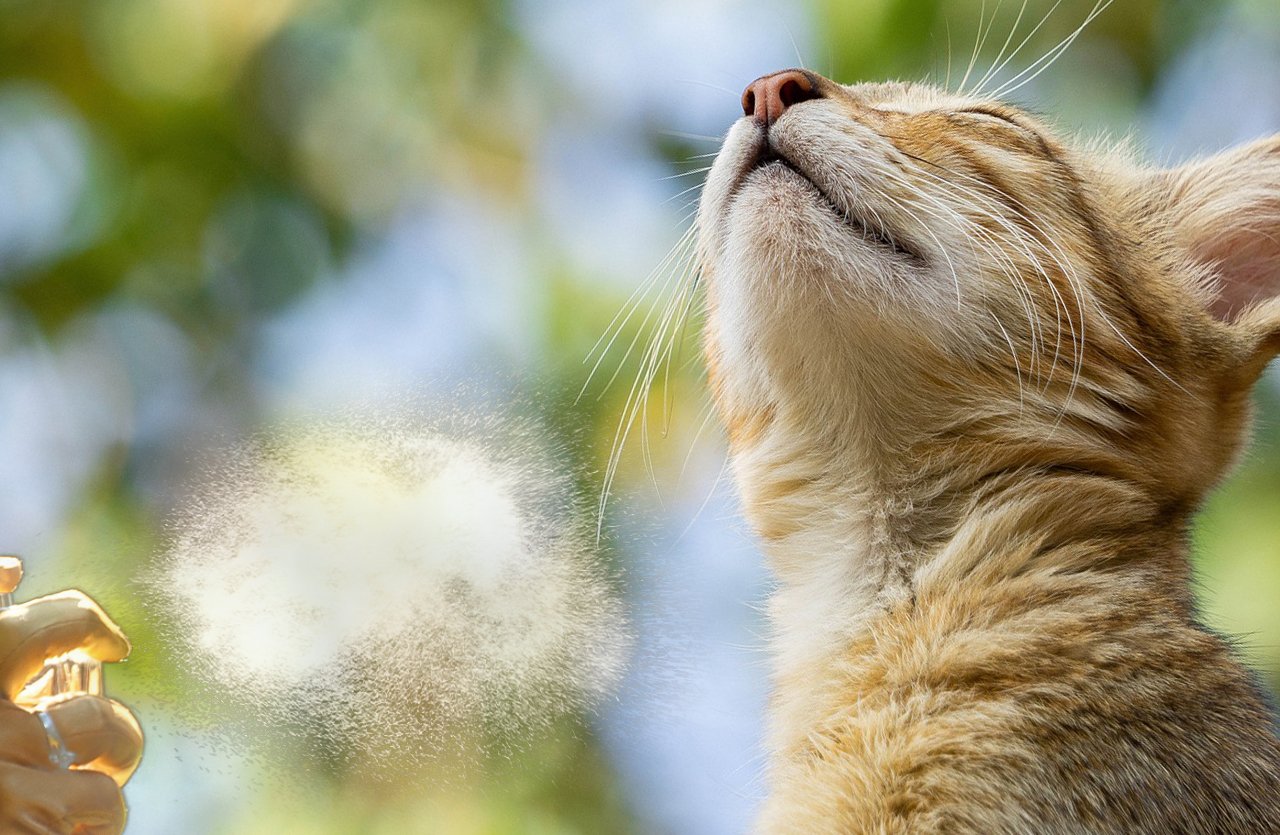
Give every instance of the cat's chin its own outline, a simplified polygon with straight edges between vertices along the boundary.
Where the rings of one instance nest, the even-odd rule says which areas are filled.
[[[842,275],[856,275],[867,270],[880,270],[880,260],[855,231],[837,215],[811,182],[783,164],[773,162],[750,173],[726,213],[725,240],[736,264],[733,273],[746,268],[763,275],[771,276],[773,281],[802,280],[809,276],[822,276],[825,282]]]
[[[804,168],[765,141],[761,141],[753,159],[749,157],[730,197],[730,206],[753,191],[778,192],[778,209],[796,211],[792,206],[797,200],[806,207],[817,206],[820,212],[814,223],[836,228],[871,250],[871,254],[917,265],[925,263],[923,257],[913,248],[868,218],[864,219],[850,206],[850,201],[830,194]],[[804,211],[805,218],[809,219],[810,212]]]
[[[910,256],[894,252],[890,245],[842,213],[809,178],[783,161],[770,161],[751,169],[743,179],[723,218],[722,259],[716,271],[721,275],[754,276],[747,284],[762,282],[762,287],[810,288],[819,292],[811,302],[826,306],[825,299],[842,298],[854,302],[856,306],[881,308],[884,304],[915,299],[919,286],[917,262]]]

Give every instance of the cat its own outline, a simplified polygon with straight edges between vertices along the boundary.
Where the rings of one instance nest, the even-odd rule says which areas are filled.
[[[729,435],[731,467],[747,514],[779,583],[769,605],[775,670],[767,748],[769,789],[757,826],[764,833],[1280,833],[1280,743],[1268,698],[1225,640],[1199,623],[1191,588],[1188,534],[1196,508],[1237,457],[1250,420],[1251,387],[1280,346],[1280,136],[1169,170],[1144,167],[1121,153],[1071,147],[1038,118],[998,100],[903,82],[844,86],[805,70],[786,70],[754,81],[706,181],[697,219],[698,253],[709,306],[704,341],[713,399]]]

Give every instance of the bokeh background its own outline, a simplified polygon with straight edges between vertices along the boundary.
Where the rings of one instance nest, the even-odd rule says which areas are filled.
[[[278,424],[391,402],[506,409],[544,428],[593,508],[635,364],[614,351],[581,400],[592,343],[683,231],[716,140],[739,114],[739,91],[758,74],[799,63],[840,80],[941,77],[967,64],[983,19],[996,18],[976,65],[991,64],[1020,6],[975,0],[144,0],[0,0],[0,548],[28,559],[24,597],[76,584],[100,599],[135,639],[135,657],[109,673],[110,690],[137,708],[151,736],[148,757],[129,789],[132,833],[741,833],[762,793],[759,741],[766,688],[761,614],[769,578],[735,511],[720,441],[706,414],[692,331],[668,388],[670,415],[652,423],[648,463],[635,441],[625,451],[600,550],[627,598],[636,635],[635,663],[617,695],[589,715],[571,716],[443,779],[366,782],[350,770],[293,749],[245,757],[235,738],[186,719],[183,659],[166,652],[164,613],[150,612],[137,584],[164,545],[167,521],[205,465],[238,440]],[[1272,0],[1119,0],[1017,98],[1081,136],[1131,137],[1156,160],[1172,162],[1280,130],[1280,7]],[[1197,561],[1206,620],[1234,636],[1273,688],[1280,686],[1280,388],[1273,373],[1261,388],[1259,438],[1237,475],[1214,499],[1197,532]],[[1093,2],[1064,0],[1008,67],[1006,78],[1031,64],[1085,19]],[[1021,27],[1027,32],[1052,4],[1031,0]]]

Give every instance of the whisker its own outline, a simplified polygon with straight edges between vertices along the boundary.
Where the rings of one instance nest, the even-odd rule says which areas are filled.
[[[1007,330],[993,310],[990,314],[999,329],[1009,348],[1011,357],[1015,370],[1015,377],[1017,382],[1019,395],[1019,414],[1023,413],[1025,409],[1025,392],[1020,364],[1016,348]]]
[[[717,91],[726,93],[737,99],[739,93],[724,87],[704,81],[695,79],[682,79],[677,83],[680,83],[703,87]]]
[[[628,439],[638,426],[641,439],[641,456],[660,503],[662,498],[653,461],[649,429],[650,393],[659,373],[663,373],[664,436],[669,430],[670,365],[674,348],[682,339],[683,327],[694,304],[695,293],[699,286],[696,256],[696,226],[690,225],[661,267],[666,276],[657,299],[650,307],[605,389],[614,382],[652,320],[656,323],[646,347],[642,350],[640,364],[624,401],[606,465],[598,507],[597,538],[601,534],[605,510],[621,464],[621,458]],[[672,290],[659,311],[659,301]]]
[[[966,72],[959,85],[959,89],[962,94],[965,86],[975,67],[982,48],[994,24],[1001,0],[997,0],[996,5],[990,21],[985,21],[985,15],[986,1],[982,0],[978,28],[978,35]]]
[[[728,468],[730,458],[726,455],[722,464],[721,468],[709,489],[706,497],[677,539],[678,542],[691,530],[713,498]]]
[[[1032,242],[1050,258],[1068,283],[1076,300],[1076,310],[1079,317],[1080,332],[1076,334],[1072,325],[1072,335],[1076,345],[1073,354],[1072,376],[1059,418],[1064,415],[1079,384],[1083,368],[1086,321],[1085,309],[1086,303],[1093,309],[1100,320],[1134,353],[1161,376],[1179,389],[1186,390],[1182,386],[1141,351],[1115,323],[1102,305],[1085,293],[1081,279],[1075,270],[1070,259],[1053,238],[1037,223],[1019,212],[1021,219],[1040,235],[1042,239],[1032,238]],[[1055,293],[1055,306],[1060,304],[1059,315],[1065,312],[1070,316],[1064,301],[1051,283],[1050,290]],[[948,171],[953,175],[963,177],[989,189],[989,185],[979,179],[963,173]],[[994,201],[969,189],[965,190],[978,201],[994,205]],[[964,188],[953,183],[952,187]],[[1049,276],[1042,272],[1047,281]]]
[[[699,182],[686,188],[663,201],[662,205],[675,201],[691,192],[696,191],[704,186],[704,182]]]
[[[1022,250],[1032,264],[1037,261],[1026,247],[1023,232],[1004,218],[997,202],[986,196],[957,185],[923,168],[920,173],[931,178],[946,188],[968,191],[970,200],[965,202],[971,207],[995,222],[1012,236],[1012,244]],[[968,231],[979,231],[988,242],[988,251],[997,254],[997,259],[1005,262],[1017,288],[1025,301],[1024,306],[1028,313],[1033,343],[1033,363],[1036,356],[1035,345],[1037,341],[1038,317],[1035,312],[1034,297],[1026,286],[1011,258],[1002,250],[982,227],[972,224]],[[958,174],[923,158],[904,152],[906,156],[953,174]],[[995,207],[995,211],[985,207],[983,202]],[[956,213],[952,209],[946,207],[949,212]]]
[[[642,434],[642,449],[654,486],[657,491],[656,474],[652,464],[651,449],[648,430],[649,397],[660,368],[664,368],[663,395],[663,424],[661,436],[666,437],[669,431],[672,402],[670,396],[670,361],[674,345],[683,334],[682,324],[689,308],[692,294],[696,286],[697,266],[691,262],[684,269],[675,294],[659,327],[650,354],[650,360],[644,376],[641,412]]]
[[[880,195],[891,201],[901,210],[914,220],[936,244],[939,251],[947,262],[953,281],[956,292],[957,310],[961,307],[962,302],[961,293],[961,286],[955,266],[946,247],[941,242],[927,224],[923,223],[918,216],[900,201],[883,191]]]
[[[1016,17],[1005,40],[991,66],[976,83],[974,89],[975,93],[983,88],[1003,59],[1007,50],[1015,35],[1027,8],[1028,0],[1023,0]]]
[[[628,392],[622,411],[618,427],[615,433],[604,477],[601,497],[598,512],[598,536],[600,531],[599,526],[603,524],[604,513],[621,460],[621,456],[627,439],[636,422],[641,401],[641,387],[647,371],[648,358],[652,351],[651,347],[644,352],[641,367]]]
[[[662,280],[659,298],[672,281],[672,274],[665,271],[668,264],[677,263],[684,258],[692,247],[694,232],[690,229],[684,233],[658,267],[631,296],[584,360],[588,361],[599,349],[599,354],[578,396],[579,400],[589,386],[601,364],[624,329],[664,274],[666,278]],[[617,376],[639,337],[639,332],[629,346],[616,371],[598,397],[602,397]],[[648,321],[656,304],[656,299],[643,322]],[[600,349],[602,341],[605,345]]]
[[[1026,84],[1032,81],[1056,62],[1069,48],[1089,24],[1112,4],[1113,0],[1097,0],[1093,8],[1083,22],[1069,35],[1038,60],[1034,62],[992,94],[992,98],[1001,98],[1009,96]],[[1025,78],[1022,77],[1033,70],[1032,74]]]
[[[665,129],[656,130],[658,134],[694,141],[705,141],[719,143],[723,141],[724,136],[713,136],[681,131]]]
[[[706,428],[715,414],[714,403],[709,400],[703,404],[698,427],[694,434],[682,463],[676,483],[682,483],[693,455],[697,447],[698,442]]]
[[[1055,0],[1052,6],[1034,27],[1028,33],[1011,53],[993,67],[975,87],[974,95],[980,95],[987,81],[998,76],[1004,69],[1023,49],[1048,21],[1055,11],[1061,4],[1063,0]]]
[[[699,174],[703,174],[711,170],[712,166],[704,166],[696,169],[656,178],[656,182],[661,182]]]
[[[696,269],[689,283],[688,292],[688,298],[677,320],[679,333],[675,336],[675,328],[673,334],[675,341],[674,363],[678,369],[680,365],[680,353],[684,346],[691,312],[697,298],[697,290],[699,286],[699,278]],[[664,375],[664,437],[669,429],[673,406],[673,402],[668,400],[665,393],[669,391],[670,372],[673,361],[672,351],[668,350]]]
[[[610,338],[610,334],[617,328],[624,327],[636,308],[644,299],[655,284],[661,279],[668,264],[680,257],[682,250],[690,245],[693,231],[687,228],[661,261],[631,294],[594,345],[584,358],[583,363],[590,361],[607,337],[610,345],[617,334]],[[609,346],[605,346],[606,354]]]
[[[797,66],[802,69],[808,69],[807,65],[802,57],[793,32],[789,24],[783,23],[786,30],[797,59]]]

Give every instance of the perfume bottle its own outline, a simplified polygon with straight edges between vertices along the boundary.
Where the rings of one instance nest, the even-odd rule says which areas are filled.
[[[58,768],[69,768],[74,764],[75,756],[67,747],[46,708],[54,700],[67,694],[86,693],[101,696],[103,692],[102,663],[78,650],[48,660],[43,668],[14,698],[14,703],[38,716],[45,728],[50,743],[50,759]],[[0,555],[0,611],[14,604],[14,593],[23,576],[23,567],[20,558],[10,555]]]

